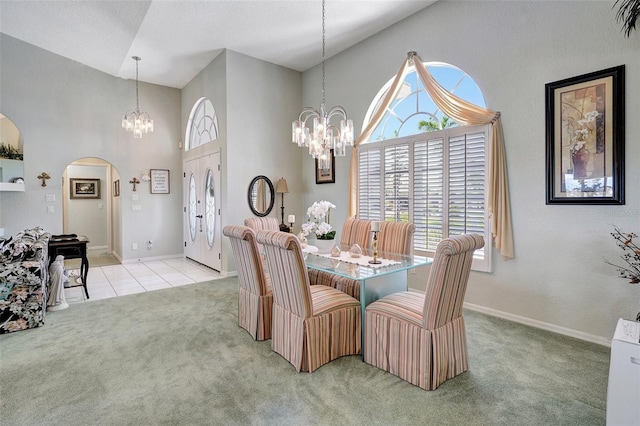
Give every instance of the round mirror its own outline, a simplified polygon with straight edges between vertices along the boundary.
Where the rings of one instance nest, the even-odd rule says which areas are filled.
[[[251,211],[258,217],[263,217],[268,215],[272,210],[275,199],[275,193],[273,185],[269,178],[265,176],[257,176],[251,181],[248,192],[248,200]]]
[[[21,189],[24,190],[23,144],[23,139],[20,131],[10,119],[0,113],[0,183],[15,184],[20,184]],[[9,188],[9,186],[0,186],[3,188]]]

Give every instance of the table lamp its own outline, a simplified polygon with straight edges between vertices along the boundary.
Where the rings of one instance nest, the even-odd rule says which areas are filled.
[[[289,192],[286,180],[284,178],[280,178],[276,186],[276,193],[281,194],[281,224],[279,225],[280,231],[285,232],[289,232],[290,228],[284,223],[284,194]]]

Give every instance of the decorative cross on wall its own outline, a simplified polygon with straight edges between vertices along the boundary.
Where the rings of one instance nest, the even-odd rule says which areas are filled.
[[[41,185],[42,187],[46,187],[46,180],[49,179],[50,179],[50,177],[46,172],[42,172],[41,174],[37,176],[37,179],[42,179],[42,183]]]
[[[133,177],[133,178],[129,183],[133,185],[133,190],[135,193],[136,189],[136,184],[142,183],[135,177]]]

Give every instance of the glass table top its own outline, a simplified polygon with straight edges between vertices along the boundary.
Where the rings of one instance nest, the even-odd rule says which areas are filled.
[[[344,277],[359,280],[364,280],[368,278],[381,276],[408,270],[414,268],[431,264],[433,259],[429,257],[391,253],[379,252],[377,257],[380,259],[393,260],[393,264],[385,265],[381,266],[377,265],[363,265],[349,262],[356,261],[355,259],[350,259],[348,252],[343,251],[340,258],[334,258],[329,255],[322,255],[315,253],[304,252],[305,263],[307,267],[335,274]],[[363,256],[372,256],[369,250],[363,249]]]

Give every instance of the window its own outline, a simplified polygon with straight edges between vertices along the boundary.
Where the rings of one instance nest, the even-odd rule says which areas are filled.
[[[203,144],[217,139],[218,135],[218,122],[216,113],[212,103],[209,99],[202,97],[195,104],[190,115],[187,125],[187,129],[185,149],[187,151]]]
[[[490,130],[489,126],[458,126],[441,113],[428,96],[413,70],[405,81],[406,90],[392,103],[385,116],[372,135],[372,141],[360,145],[358,151],[359,172],[358,187],[359,218],[375,220],[410,221],[417,225],[414,240],[414,252],[419,255],[432,256],[438,243],[445,237],[467,233],[478,233],[485,237],[486,244],[484,249],[476,251],[472,266],[474,270],[490,271],[491,238],[486,205],[487,144]],[[458,96],[462,97],[467,92],[466,99],[485,106],[480,92],[469,76],[452,66],[453,74],[439,82],[449,89],[467,87]],[[373,103],[377,105],[387,89],[383,88]],[[369,118],[377,108],[370,108]]]

